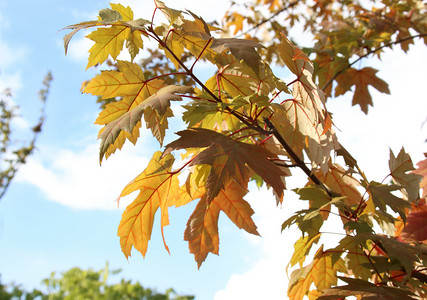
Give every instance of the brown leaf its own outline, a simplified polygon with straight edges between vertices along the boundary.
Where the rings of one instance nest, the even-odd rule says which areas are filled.
[[[353,98],[352,105],[360,105],[362,111],[367,115],[369,105],[373,106],[372,98],[368,90],[368,85],[375,87],[379,91],[383,93],[390,94],[390,91],[386,82],[376,76],[377,70],[369,67],[365,67],[364,69],[358,70],[352,68],[347,71],[348,78],[351,78],[351,85],[355,85],[355,90]]]
[[[209,202],[218,195],[220,191],[231,178],[238,176],[237,178],[243,178],[247,177],[249,167],[274,189],[279,198],[283,198],[284,183],[281,177],[287,174],[270,160],[277,157],[277,156],[261,146],[239,142],[232,139],[220,133],[211,130],[200,128],[192,128],[176,133],[181,137],[166,146],[166,152],[177,149],[194,148],[201,148],[208,147],[195,157],[192,161],[191,165],[207,164],[212,166],[206,185],[207,191],[207,201]]]

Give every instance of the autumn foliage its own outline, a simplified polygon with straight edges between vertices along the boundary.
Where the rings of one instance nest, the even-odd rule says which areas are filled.
[[[177,133],[178,138],[155,153],[145,170],[125,187],[120,197],[136,192],[136,198],[124,211],[118,230],[122,252],[129,258],[133,247],[145,257],[154,224],[154,216],[160,209],[160,224],[165,248],[169,251],[162,229],[169,224],[168,208],[197,201],[196,209],[189,217],[184,235],[199,268],[209,253],[219,254],[218,217],[222,211],[237,227],[258,236],[257,227],[252,218],[254,212],[245,198],[250,180],[270,188],[278,204],[284,202],[285,178],[292,175],[291,168],[300,168],[308,176],[307,185],[293,190],[308,206],[283,222],[282,230],[295,226],[302,232],[288,266],[292,268],[288,290],[289,299],[343,299],[348,296],[356,296],[360,299],[420,299],[426,297],[427,269],[427,222],[426,193],[420,196],[420,181],[426,177],[426,161],[420,163],[416,171],[410,157],[403,149],[396,155],[390,151],[388,180],[376,181],[368,179],[348,150],[337,140],[326,104],[327,98],[353,92],[353,100],[366,114],[373,103],[368,90],[369,85],[384,93],[390,93],[387,83],[376,76],[377,70],[370,67],[355,69],[353,63],[369,55],[380,55],[381,49],[399,43],[406,52],[414,37],[426,37],[425,5],[418,1],[406,1],[401,5],[384,0],[385,7],[370,11],[354,4],[341,4],[342,15],[337,15],[327,2],[338,4],[349,1],[314,1],[311,15],[302,20],[295,10],[305,2],[259,0],[247,5],[248,15],[243,15],[232,7],[224,19],[235,35],[240,34],[243,38],[230,37],[214,24],[209,24],[192,12],[173,9],[156,0],[152,20],[135,19],[131,8],[116,4],[100,11],[98,20],[67,26],[72,30],[64,39],[66,49],[73,35],[81,29],[95,28],[87,37],[95,43],[90,50],[87,68],[96,66],[109,67],[84,84],[83,92],[97,96],[103,107],[95,123],[103,126],[99,133],[101,162],[123,146],[127,139],[135,145],[144,123],[162,147],[169,121],[173,116],[171,101],[183,102],[182,118],[188,127]],[[317,32],[315,47],[300,50],[287,37],[288,31],[273,18],[286,9],[290,25],[300,20],[311,32]],[[334,248],[327,249],[320,243],[326,234],[320,229],[330,219],[342,221],[342,238]],[[201,60],[215,67],[215,72],[204,84],[196,71]],[[285,66],[295,77],[291,82],[285,82],[273,73],[276,63]],[[144,40],[154,41],[159,48],[147,50],[148,58],[139,64],[132,60],[144,49]],[[253,33],[261,28],[253,16],[257,14],[259,22],[266,25],[271,38],[265,39]],[[262,3],[270,14],[262,18],[256,7]],[[131,61],[117,59],[122,50],[128,52]],[[167,23],[154,24],[160,14],[167,19]],[[339,165],[336,156],[342,157],[346,165]],[[180,174],[187,174],[184,183],[177,178]],[[425,178],[421,185],[427,191]],[[183,153],[178,160],[176,153]]]

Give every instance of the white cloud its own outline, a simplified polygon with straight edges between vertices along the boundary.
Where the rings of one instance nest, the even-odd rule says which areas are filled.
[[[292,203],[295,198],[291,192],[287,193],[283,205],[278,207],[271,191],[264,188],[260,190],[252,189],[246,198],[251,205],[255,212],[254,219],[261,237],[254,239],[255,247],[260,247],[259,251],[263,253],[263,257],[259,260],[253,263],[253,266],[247,271],[241,274],[233,274],[230,278],[225,288],[219,291],[215,295],[215,300],[242,299],[284,299],[286,292],[288,279],[286,275],[285,269],[293,251],[293,244],[299,237],[299,232],[295,230],[287,230],[281,233],[281,225],[297,208]]]
[[[145,169],[148,162],[147,158],[137,153],[138,149],[134,147],[124,147],[123,153],[113,155],[100,166],[98,162],[98,144],[91,144],[79,152],[63,149],[56,149],[41,147],[40,156],[33,157],[23,166],[18,174],[17,181],[26,182],[39,188],[48,199],[76,209],[114,209],[118,206],[115,201],[126,184]],[[121,201],[119,206],[124,207],[130,198],[125,198],[125,202]]]
[[[89,54],[89,50],[92,46],[94,42],[84,36],[74,36],[73,38],[68,45],[67,54],[71,59],[78,63],[85,62],[87,61]],[[62,47],[63,47],[63,42],[61,39],[61,41],[57,43]]]

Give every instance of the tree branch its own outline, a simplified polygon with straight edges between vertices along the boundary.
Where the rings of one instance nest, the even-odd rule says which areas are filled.
[[[324,190],[325,190],[330,197],[333,197],[334,192],[330,190],[327,186],[323,184],[317,176],[312,173],[312,172],[299,157],[293,150],[277,130],[270,120],[268,118],[264,118],[264,120],[268,127],[271,129],[272,133],[294,161],[297,165],[315,184],[319,186]]]
[[[396,44],[402,43],[408,40],[415,39],[413,38],[426,37],[427,33],[422,33],[417,35],[411,36],[394,41],[385,44],[373,50],[372,50],[365,54],[361,56],[357,59],[338,72],[322,87],[322,91],[325,91],[328,87],[338,76],[344,72],[353,65],[362,59],[384,48],[389,47]]]
[[[286,6],[279,10],[278,10],[268,18],[264,18],[262,21],[246,31],[241,33],[237,36],[238,38],[243,36],[254,30],[258,28],[264,24],[271,21],[273,19],[279,15],[283,12],[296,5],[300,1],[293,1]]]

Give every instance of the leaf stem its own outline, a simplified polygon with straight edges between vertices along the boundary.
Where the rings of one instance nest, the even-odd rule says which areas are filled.
[[[161,40],[159,36],[158,36],[151,27],[151,31],[155,36],[157,41],[164,49],[170,53],[173,57],[191,78],[204,90],[216,101],[219,103],[223,103],[223,101],[219,98],[209,89],[205,86],[193,72],[193,71],[188,68],[176,55],[167,45],[166,43]],[[271,134],[259,126],[255,125],[250,122],[243,116],[234,111],[228,107],[224,108],[231,114],[237,118],[246,125],[261,133],[266,134]]]

